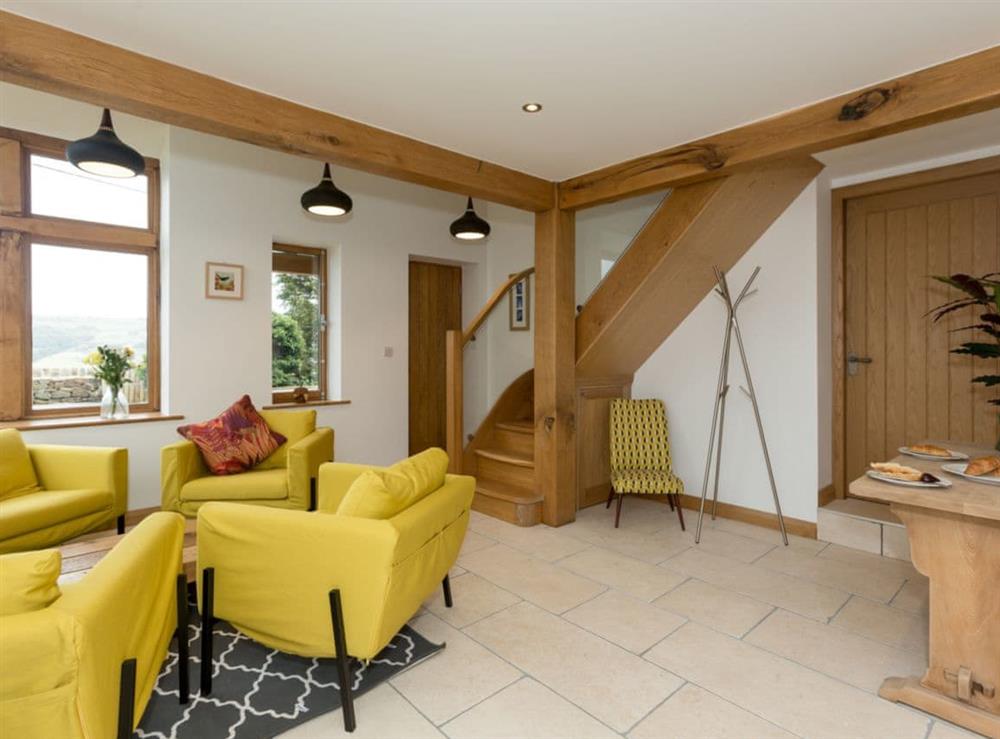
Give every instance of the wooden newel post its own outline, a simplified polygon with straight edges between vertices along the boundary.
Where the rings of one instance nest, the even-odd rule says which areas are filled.
[[[446,450],[449,456],[449,472],[459,474],[462,470],[462,462],[464,449],[463,432],[463,332],[456,330],[447,330],[446,336]]]

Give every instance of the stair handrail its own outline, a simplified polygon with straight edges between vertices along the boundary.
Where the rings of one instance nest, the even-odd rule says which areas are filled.
[[[464,331],[452,329],[446,332],[446,448],[449,458],[449,472],[459,474],[462,470],[465,445],[463,426],[463,357],[464,347],[474,339],[476,333],[504,296],[519,282],[536,271],[533,266],[510,276],[493,294]]]
[[[501,285],[497,289],[480,310],[463,333],[462,340],[463,347],[474,339],[476,333],[505,295],[519,282],[536,271],[533,266],[512,275]]]

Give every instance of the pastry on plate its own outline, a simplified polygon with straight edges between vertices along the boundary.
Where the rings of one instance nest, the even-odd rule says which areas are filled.
[[[910,451],[921,454],[946,458],[952,456],[952,452],[945,448],[931,444],[916,444],[909,447]]]
[[[885,476],[895,479],[914,482],[920,481],[924,473],[914,468],[890,462],[884,463],[870,463],[871,469]]]
[[[991,455],[972,459],[968,463],[965,470],[965,474],[975,476],[987,476],[1000,477],[1000,456]]]

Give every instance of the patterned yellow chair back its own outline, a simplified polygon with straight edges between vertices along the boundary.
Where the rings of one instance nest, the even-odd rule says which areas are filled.
[[[671,472],[671,465],[667,422],[664,403],[657,399],[634,400],[630,399],[614,399],[611,404],[610,421],[610,454],[612,471],[643,470]]]

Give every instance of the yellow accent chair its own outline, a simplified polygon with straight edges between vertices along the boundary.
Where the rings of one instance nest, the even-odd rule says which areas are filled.
[[[371,660],[389,643],[440,583],[447,607],[452,605],[448,573],[458,556],[467,528],[476,480],[467,476],[446,474],[449,456],[441,449],[431,449],[388,468],[336,463],[320,466],[318,512],[280,511],[222,503],[208,503],[199,510],[197,533],[200,607],[204,624],[211,624],[216,617],[228,621],[242,633],[269,647],[308,657],[336,657],[345,728],[351,732],[355,724],[349,674],[350,659]],[[203,629],[201,695],[210,695],[213,665],[211,629]]]
[[[165,510],[177,511],[189,517],[196,516],[199,508],[209,501],[224,501],[246,503],[275,508],[306,510],[315,508],[315,484],[320,464],[333,460],[334,448],[334,431],[327,427],[316,427],[316,410],[261,410],[260,414],[272,429],[286,437],[287,441],[253,469],[239,474],[218,476],[210,473],[197,446],[187,439],[169,445],[161,449],[161,507]]]
[[[613,500],[617,496],[615,528],[619,526],[623,496],[628,494],[649,495],[666,495],[672,511],[676,507],[682,532],[685,528],[679,495],[684,491],[684,483],[672,470],[666,413],[664,403],[656,399],[635,400],[629,399],[616,399],[611,402],[610,421],[610,444],[611,488],[605,508],[609,508]]]
[[[188,681],[186,577],[181,572],[184,519],[175,513],[158,512],[144,519],[81,579],[56,586],[60,565],[58,549],[0,555],[0,736],[21,739],[104,739],[132,736],[152,693],[171,639],[177,633],[180,662],[179,685],[181,703],[187,703]]]
[[[96,447],[26,444],[16,429],[2,429],[0,433],[0,553],[17,552],[54,546],[81,534],[108,527],[116,521],[119,534],[124,532],[124,515],[127,507],[128,471],[128,449]]]

